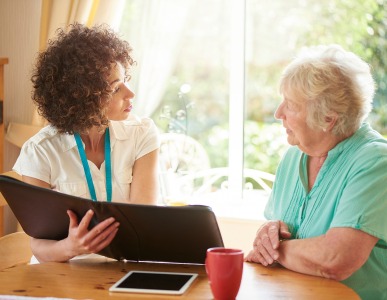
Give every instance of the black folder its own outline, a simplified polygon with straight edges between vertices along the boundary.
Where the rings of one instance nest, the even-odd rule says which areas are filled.
[[[90,228],[109,217],[114,217],[120,224],[118,232],[111,244],[101,251],[101,255],[119,260],[124,260],[140,262],[161,262],[195,264],[205,264],[206,249],[213,247],[224,247],[223,242],[216,218],[211,208],[203,205],[175,206],[177,207],[142,205],[112,202],[98,202],[34,186],[8,176],[0,175],[0,190],[23,229],[28,235],[35,238],[59,240],[68,236],[69,218],[66,212],[69,209],[75,212],[80,220],[90,208],[94,211],[94,216],[90,224]]]

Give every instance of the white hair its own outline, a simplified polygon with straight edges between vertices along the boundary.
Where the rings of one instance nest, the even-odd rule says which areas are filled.
[[[322,45],[312,47],[304,48],[300,53],[285,69],[282,76],[280,84],[280,91],[289,90],[301,98],[301,100],[306,102],[308,115],[306,120],[308,125],[312,128],[324,128],[327,118],[336,117],[337,119],[334,127],[332,131],[336,136],[345,136],[349,133],[355,132],[371,111],[375,88],[375,84],[371,73],[370,66],[358,56],[351,52],[344,50],[340,45]]]

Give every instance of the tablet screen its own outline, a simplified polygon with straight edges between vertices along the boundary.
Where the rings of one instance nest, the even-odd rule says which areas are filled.
[[[160,272],[138,271],[130,271],[110,288],[109,291],[116,292],[125,292],[148,293],[175,294],[183,294],[197,276],[199,274],[193,273]]]

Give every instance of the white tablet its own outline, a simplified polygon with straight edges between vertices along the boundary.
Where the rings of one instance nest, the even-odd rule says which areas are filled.
[[[168,294],[172,294],[179,295],[184,293],[199,274],[193,273],[162,272],[144,271],[138,271],[134,270],[129,272],[112,286],[110,287],[109,291],[114,292],[122,292],[145,293]]]

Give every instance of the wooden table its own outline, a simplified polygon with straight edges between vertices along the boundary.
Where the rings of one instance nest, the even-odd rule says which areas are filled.
[[[136,299],[213,299],[204,266],[200,265],[178,265],[118,262],[106,259],[85,259],[73,261],[69,263],[49,263],[34,265],[24,265],[0,271],[0,295],[11,295],[43,297],[54,297],[84,299],[121,299],[125,298]],[[278,266],[267,268],[257,264],[245,263],[241,287],[236,300],[247,299],[311,299],[315,300],[322,299],[360,299],[353,290],[342,284],[332,280],[295,273]],[[109,287],[129,271],[134,269],[141,270],[187,272],[195,272],[200,274],[185,294],[180,296],[145,294],[112,293],[108,291]]]

